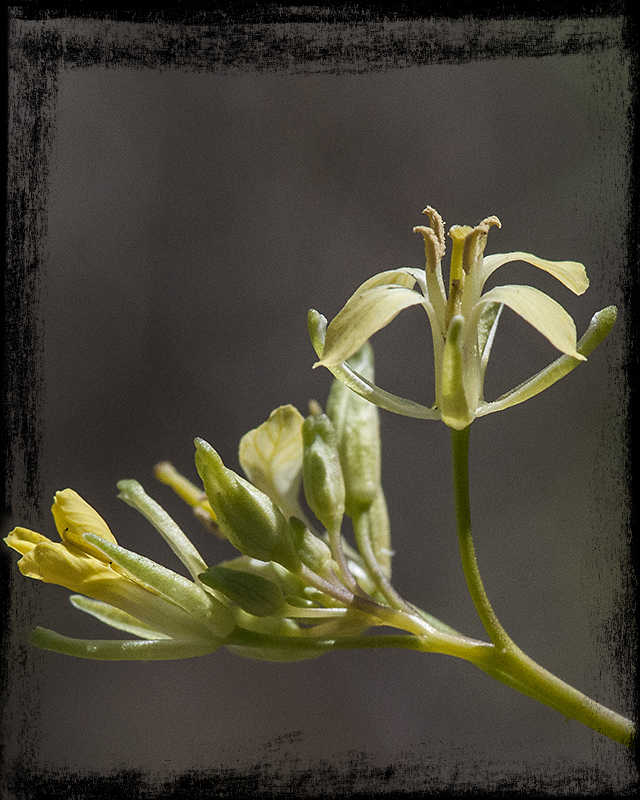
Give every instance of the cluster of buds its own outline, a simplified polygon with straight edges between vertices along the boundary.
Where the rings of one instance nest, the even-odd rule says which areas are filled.
[[[173,659],[208,654],[223,644],[244,656],[274,660],[293,660],[316,657],[377,625],[389,625],[425,636],[432,628],[429,618],[401,600],[390,585],[391,556],[388,517],[380,479],[380,445],[378,409],[335,380],[328,399],[326,413],[312,400],[306,419],[291,404],[277,408],[265,423],[247,433],[240,442],[239,458],[245,477],[226,467],[214,448],[202,439],[196,439],[196,466],[205,491],[185,479],[167,462],[157,465],[155,474],[187,502],[205,527],[233,545],[240,555],[210,567],[173,519],[133,479],[119,482],[120,497],[143,514],[163,536],[192,578],[187,578],[120,546],[101,516],[70,488],[56,494],[52,511],[60,539],[59,543],[24,528],[15,528],[4,541],[23,556],[17,564],[24,575],[71,589],[73,606],[136,638],[95,640],[74,639],[37,627],[32,641],[44,648],[87,658],[111,660]],[[368,343],[350,360],[355,369],[373,380],[373,353]],[[343,535],[344,516],[350,516],[358,547],[349,546]],[[310,513],[303,510],[303,495]]]

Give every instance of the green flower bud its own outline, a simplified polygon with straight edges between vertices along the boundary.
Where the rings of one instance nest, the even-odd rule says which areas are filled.
[[[203,483],[210,504],[216,516],[217,523],[222,532],[241,553],[262,561],[277,561],[290,569],[299,565],[291,539],[291,531],[282,513],[269,497],[231,470],[225,467],[218,453],[204,440],[196,438],[196,466]]]
[[[328,531],[336,531],[340,526],[345,508],[345,487],[337,447],[336,436],[330,419],[315,405],[311,415],[305,419],[303,426],[303,483],[306,499],[312,511]]]
[[[323,575],[331,561],[332,555],[331,551],[327,544],[321,539],[308,530],[304,523],[293,516],[290,521],[293,537],[293,541],[296,552],[302,563],[317,574]]]
[[[378,407],[362,398],[338,380],[334,380],[327,400],[327,413],[336,432],[338,450],[344,476],[346,513],[352,517],[368,509],[380,491],[381,481],[381,454]],[[368,381],[373,382],[374,374],[373,349],[368,342],[348,361],[350,367]]]
[[[283,596],[279,587],[270,580],[255,574],[227,568],[219,565],[209,568],[198,576],[203,584],[223,594],[246,612],[255,616],[270,616],[277,613],[283,607]]]

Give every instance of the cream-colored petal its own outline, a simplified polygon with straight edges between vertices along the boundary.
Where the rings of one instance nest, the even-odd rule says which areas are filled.
[[[406,267],[397,269],[384,271],[374,275],[363,283],[353,294],[350,299],[374,287],[388,285],[398,285],[410,289],[414,288],[416,281],[424,292],[425,278],[424,270],[416,268]]]
[[[482,296],[479,304],[484,304],[493,302],[504,303],[522,317],[542,334],[559,350],[580,360],[586,360],[576,349],[576,329],[573,320],[560,304],[544,293],[530,286],[514,285],[507,285],[494,288]]]
[[[483,259],[480,283],[480,290],[488,277],[497,269],[507,263],[514,261],[523,261],[531,264],[542,270],[547,272],[557,279],[577,295],[583,294],[589,286],[589,282],[584,265],[578,262],[566,261],[549,261],[525,252],[511,252],[511,253],[491,255]]]
[[[248,479],[259,489],[272,498],[286,517],[296,516],[300,517],[301,510],[297,499],[301,482],[303,453],[302,426],[305,418],[291,405],[284,405],[273,411],[266,422],[245,434],[240,441],[239,450],[239,461]]]
[[[440,419],[439,413],[433,409],[383,390],[352,369],[346,361],[339,364],[326,367],[336,378],[357,394],[380,408],[408,417],[426,419]],[[326,317],[311,308],[308,314],[308,327],[313,346],[318,356],[323,351],[327,327]]]
[[[395,318],[400,311],[414,305],[424,304],[424,297],[417,292],[399,285],[386,285],[374,287],[352,297],[328,326],[322,358],[313,366],[334,366],[349,358],[377,331],[384,327]]]

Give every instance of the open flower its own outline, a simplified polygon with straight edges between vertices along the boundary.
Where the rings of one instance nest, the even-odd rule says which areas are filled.
[[[40,534],[21,527],[15,528],[5,539],[7,544],[22,555],[17,565],[23,575],[46,582],[58,584],[80,594],[71,598],[74,605],[113,627],[135,635],[139,640],[74,640],[40,628],[34,634],[34,641],[41,646],[90,658],[107,659],[165,659],[200,655],[214,651],[235,627],[232,613],[218,598],[194,582],[120,546],[102,517],[72,489],[56,492],[52,512],[61,541],[55,542]],[[174,549],[180,550],[184,563],[196,573],[204,572],[206,566],[189,543],[181,542],[179,535],[173,537]],[[126,499],[144,492],[135,481],[123,481],[121,488]]]
[[[425,238],[426,270],[403,268],[383,272],[364,282],[327,327],[326,319],[313,310],[309,314],[309,325],[312,341],[320,359],[314,366],[325,366],[338,378],[357,393],[379,406],[404,415],[429,419],[441,419],[452,428],[462,430],[477,417],[514,405],[545,389],[580,363],[608,333],[615,320],[615,307],[608,307],[595,316],[585,336],[577,343],[575,325],[569,314],[552,298],[531,286],[513,285],[496,286],[483,294],[484,283],[495,270],[511,261],[525,261],[552,275],[576,294],[581,295],[589,287],[584,265],[568,261],[553,262],[521,251],[483,257],[488,232],[492,226],[501,227],[497,216],[488,217],[475,227],[453,226],[448,232],[453,242],[448,291],[444,287],[441,264],[446,249],[443,220],[434,209],[427,207],[423,213],[428,214],[431,225],[413,228]],[[377,331],[388,324],[401,310],[419,304],[426,310],[432,331],[435,367],[435,404],[430,408],[383,391],[350,368],[346,361]],[[485,372],[500,315],[505,304],[545,336],[563,354],[548,367],[496,401],[485,402],[483,392]]]

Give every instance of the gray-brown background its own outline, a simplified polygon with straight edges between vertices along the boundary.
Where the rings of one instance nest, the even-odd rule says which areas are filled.
[[[617,613],[626,575],[628,507],[625,478],[624,355],[629,322],[624,303],[628,173],[628,63],[620,47],[617,21],[595,21],[610,28],[612,47],[570,54],[408,66],[353,73],[347,70],[200,72],[186,68],[64,67],[58,73],[47,204],[48,230],[41,308],[44,323],[43,494],[28,523],[53,536],[49,505],[54,491],[72,486],[107,519],[120,543],[180,570],[168,548],[145,521],[116,498],[116,480],[135,477],[182,525],[210,564],[229,556],[229,549],[199,528],[167,488],[153,482],[152,465],[167,458],[194,479],[192,438],[203,436],[237,469],[237,440],[278,405],[291,402],[304,413],[309,399],[325,400],[331,376],[310,368],[315,358],[306,333],[306,312],[311,305],[331,317],[363,279],[386,268],[423,265],[422,238],[411,233],[427,203],[438,209],[448,224],[473,224],[494,213],[504,226],[491,231],[487,252],[523,251],[586,263],[592,286],[581,299],[533,267],[512,263],[494,276],[492,284],[525,281],[551,293],[574,315],[580,336],[594,311],[611,303],[621,304],[621,316],[609,340],[572,376],[525,405],[479,420],[472,428],[472,496],[477,552],[488,593],[502,622],[525,652],[588,695],[625,713],[633,711],[627,666],[613,651],[622,634]],[[495,682],[469,665],[440,656],[385,651],[332,654],[311,662],[272,664],[240,659],[222,650],[210,657],[167,663],[104,663],[76,660],[26,647],[9,698],[8,754],[57,771],[139,769],[153,776],[196,768],[240,768],[267,762],[283,774],[325,761],[341,770],[364,756],[379,765],[399,764],[405,787],[468,783],[487,788],[496,777],[515,776],[526,787],[542,776],[583,776],[577,788],[624,785],[628,762],[620,747]],[[459,566],[449,480],[448,432],[444,425],[383,415],[384,482],[393,526],[395,585],[403,595],[470,635],[482,636]],[[431,344],[425,315],[411,308],[374,338],[381,386],[424,403],[432,403]],[[551,345],[506,310],[487,375],[487,396],[492,399],[556,357]],[[16,643],[37,623],[69,635],[103,637],[109,632],[69,607],[67,590],[30,582],[28,614],[15,609]],[[87,23],[99,38],[130,36],[132,31]],[[498,22],[480,27],[483,37],[501,36]]]

